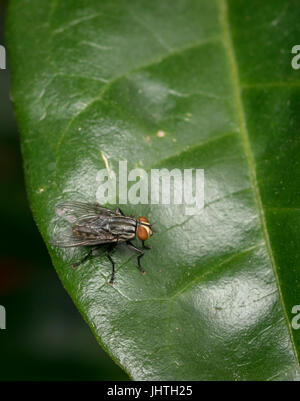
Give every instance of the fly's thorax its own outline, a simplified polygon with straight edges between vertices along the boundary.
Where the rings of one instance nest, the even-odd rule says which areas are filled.
[[[137,227],[136,219],[126,216],[116,216],[118,217],[113,216],[115,217],[110,217],[109,220],[108,224],[109,230],[112,234],[117,236],[119,239],[124,241],[129,240],[134,238],[136,234],[136,225]]]

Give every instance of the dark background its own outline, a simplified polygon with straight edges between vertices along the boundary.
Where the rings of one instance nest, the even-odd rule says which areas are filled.
[[[0,186],[1,190],[0,205],[0,302],[6,309],[6,330],[0,330],[0,380],[128,380],[127,375],[108,357],[97,343],[85,322],[65,291],[52,265],[46,248],[33,220],[26,195],[18,130],[14,118],[9,93],[9,64],[6,70],[0,70]],[[5,2],[0,0],[0,44],[5,45],[4,31],[5,9]]]

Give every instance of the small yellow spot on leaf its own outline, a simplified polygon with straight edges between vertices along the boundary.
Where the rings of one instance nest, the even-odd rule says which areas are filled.
[[[157,135],[158,138],[166,137],[164,136],[166,135],[164,131],[160,130],[159,130],[156,135]]]

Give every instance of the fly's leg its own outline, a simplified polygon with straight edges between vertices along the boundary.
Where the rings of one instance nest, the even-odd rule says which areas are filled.
[[[118,207],[115,209],[115,212],[123,216],[125,216],[124,212]],[[130,217],[135,217],[135,215],[131,214]]]
[[[144,256],[144,251],[138,248],[133,244],[129,241],[127,241],[127,246],[139,253],[139,256],[137,257],[138,265],[139,269],[143,275],[147,273],[141,265],[140,259]]]
[[[145,245],[145,241],[142,241],[143,250],[144,249],[151,250],[152,249],[151,246],[149,246]]]
[[[109,283],[111,285],[113,285],[114,281],[115,273],[115,264],[113,260],[109,254],[108,252],[107,255],[107,256],[110,261],[112,265],[112,272],[111,277]]]
[[[114,244],[110,246],[109,247],[106,252],[106,255],[107,257],[110,261],[112,265],[112,272],[111,277],[109,283],[111,285],[113,285],[114,281],[115,273],[115,264],[111,256],[110,257],[110,253],[115,246],[115,244]]]
[[[115,209],[116,213],[117,213],[123,216],[125,216],[121,209],[118,207]]]
[[[92,247],[89,251],[86,255],[84,255],[86,256],[79,261],[74,263],[73,262],[72,268],[75,268],[87,261],[92,255],[93,251],[94,251],[99,248],[99,246],[96,246]]]

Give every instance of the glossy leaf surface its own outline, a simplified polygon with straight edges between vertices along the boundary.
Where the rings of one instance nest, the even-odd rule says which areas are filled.
[[[7,30],[13,86],[12,96],[21,133],[28,193],[35,218],[63,284],[101,344],[134,380],[254,380],[299,378],[300,333],[292,327],[292,307],[300,303],[299,224],[299,129],[300,125],[299,72],[291,67],[291,50],[300,33],[296,1],[190,0],[75,1],[11,0]],[[136,259],[130,251],[121,247],[113,254],[117,267],[115,286],[109,286],[110,264],[103,254],[72,271],[70,264],[84,255],[83,249],[62,250],[48,245],[57,223],[54,207],[61,199],[95,202],[98,187],[97,174],[103,167],[118,174],[118,160],[128,160],[128,169],[142,168],[149,172],[154,168],[205,169],[205,208],[200,215],[186,216],[184,205],[124,205],[126,214],[144,215],[156,223],[157,232],[149,241],[153,249],[142,259],[148,275],[142,276],[136,268]]]

